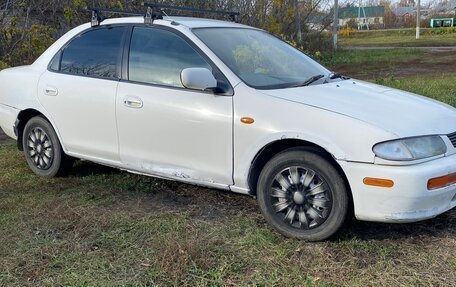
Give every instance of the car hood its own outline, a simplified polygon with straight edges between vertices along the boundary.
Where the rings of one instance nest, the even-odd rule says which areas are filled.
[[[448,134],[456,131],[456,110],[450,106],[428,98],[403,91],[356,80],[346,80],[332,83],[287,89],[271,90],[263,90],[262,93],[278,98],[327,110],[360,120],[383,129],[400,137],[434,134]]]

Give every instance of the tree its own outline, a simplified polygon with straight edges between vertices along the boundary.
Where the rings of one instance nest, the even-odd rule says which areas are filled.
[[[37,57],[56,39],[73,27],[89,21],[90,14],[86,7],[102,7],[134,11],[146,11],[139,1],[97,0],[10,0],[7,11],[0,12],[0,60],[10,65],[29,64]],[[307,51],[311,52],[329,47],[325,41],[329,40],[323,30],[328,27],[329,23],[327,15],[324,11],[325,6],[330,4],[332,0],[212,0],[208,1],[198,0],[149,0],[155,3],[163,3],[168,5],[185,6],[208,9],[235,10],[241,13],[239,22],[264,29],[294,44]],[[310,29],[308,23],[314,22],[316,18],[321,20],[320,25],[313,25],[313,27],[320,27],[320,30]],[[169,13],[181,15],[195,15],[188,12],[166,11]],[[0,4],[0,8],[6,6],[4,0]],[[207,17],[208,15],[197,14],[196,16],[202,16]]]

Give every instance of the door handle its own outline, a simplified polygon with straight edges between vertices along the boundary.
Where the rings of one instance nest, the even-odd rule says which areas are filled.
[[[124,105],[131,108],[141,108],[143,107],[143,103],[141,99],[137,97],[132,96],[128,96],[124,101]]]
[[[45,95],[50,96],[56,96],[58,95],[58,91],[57,88],[51,86],[47,86],[45,89]]]

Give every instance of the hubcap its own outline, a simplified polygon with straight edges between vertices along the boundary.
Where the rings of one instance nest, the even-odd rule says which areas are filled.
[[[303,193],[298,191],[299,192],[294,192],[293,197],[293,199],[294,203],[299,205],[304,203],[305,201],[305,197]]]
[[[319,226],[325,222],[329,215],[333,204],[329,187],[326,181],[318,174],[314,170],[300,166],[293,166],[283,170],[277,174],[272,182],[270,196],[271,203],[277,217],[284,221],[291,227],[303,229],[311,229]]]
[[[52,143],[49,137],[46,132],[42,129],[38,127],[31,129],[28,135],[27,140],[28,153],[32,162],[38,169],[45,170],[49,169],[52,165],[54,154]]]

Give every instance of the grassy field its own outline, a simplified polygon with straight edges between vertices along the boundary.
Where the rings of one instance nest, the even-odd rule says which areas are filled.
[[[393,78],[395,77],[380,79],[374,81],[379,84],[413,92],[441,101],[456,107],[456,72],[451,74],[430,75],[426,77],[420,76],[415,76],[403,78]]]
[[[422,93],[426,95],[433,92],[441,94],[454,96],[455,91],[454,80],[454,75],[456,72],[456,53],[451,51],[431,51],[409,48],[396,48],[398,49],[378,50],[360,50],[356,51],[348,50],[341,50],[333,54],[323,55],[319,62],[335,71],[357,78],[372,81],[377,81],[400,88],[409,89],[417,93]],[[417,85],[405,86],[396,86],[400,83],[394,79],[401,81],[412,81]],[[446,99],[452,103],[453,99]],[[426,87],[421,84],[426,82]]]
[[[440,46],[456,46],[456,29],[452,28],[442,28],[440,29],[421,29],[420,37],[419,41],[415,39],[415,29],[380,30],[364,31],[351,33],[349,37],[340,37],[340,46],[345,47],[352,46],[359,47],[380,46],[383,47],[387,46],[402,47]]]
[[[77,163],[68,178],[45,179],[34,176],[27,167],[22,153],[17,150],[11,140],[0,144],[0,286],[254,286],[456,286],[456,209],[434,219],[414,224],[385,224],[350,221],[338,236],[331,241],[319,243],[307,243],[282,237],[268,227],[261,215],[254,199],[244,196],[126,173],[82,161]],[[440,54],[433,60],[424,51],[399,49],[392,51],[342,51],[334,55],[324,55],[323,62],[335,70],[356,77],[422,94],[448,103],[456,107],[456,70],[439,71],[441,61],[454,68],[456,61],[455,55]],[[410,71],[417,60],[429,72],[423,73]]]

